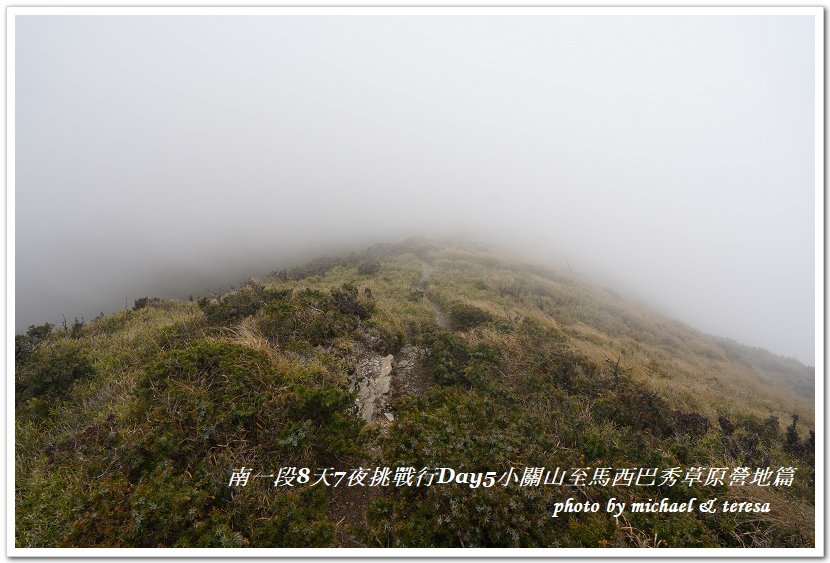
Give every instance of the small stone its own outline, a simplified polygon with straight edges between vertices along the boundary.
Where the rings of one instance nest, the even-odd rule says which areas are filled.
[[[392,363],[395,357],[391,354],[387,356],[380,359],[379,365],[380,373],[379,377],[383,378],[388,376],[392,370]]]
[[[387,419],[387,420],[391,422],[394,421],[394,417],[392,413],[386,412],[385,411],[384,415]]]

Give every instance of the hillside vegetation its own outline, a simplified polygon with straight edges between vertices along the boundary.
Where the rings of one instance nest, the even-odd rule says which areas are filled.
[[[15,540],[17,547],[445,547],[649,547],[805,547],[814,545],[814,370],[794,361],[700,333],[571,276],[473,248],[411,241],[344,257],[321,258],[226,293],[185,302],[148,298],[136,301],[134,308],[67,327],[36,326],[16,337],[15,406]],[[247,467],[266,475],[290,466],[311,468],[450,467],[469,472],[503,471],[511,467],[798,467],[792,487],[656,487],[647,492],[618,486],[472,488],[464,484],[426,487],[273,487],[273,478],[254,478],[244,487],[228,487],[233,469]],[[551,515],[552,504],[570,496],[586,501],[709,498],[770,502],[771,512],[762,514],[628,514],[618,520],[604,513]]]

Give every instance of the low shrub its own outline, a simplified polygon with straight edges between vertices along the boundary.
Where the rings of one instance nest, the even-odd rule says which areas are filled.
[[[464,302],[455,302],[449,306],[449,318],[452,329],[460,331],[468,330],[477,326],[482,323],[492,320],[492,315],[475,306]]]
[[[27,362],[31,355],[37,347],[41,345],[51,333],[53,325],[49,323],[36,326],[31,324],[24,334],[17,334],[15,337],[15,358],[17,363],[20,364]]]
[[[270,300],[280,293],[273,290],[266,290],[262,284],[252,281],[245,284],[238,290],[218,298],[209,299],[204,297],[198,299],[197,303],[204,313],[209,323],[219,325],[234,323],[254,314]]]
[[[142,297],[134,301],[134,305],[133,310],[137,311],[147,307],[157,307],[161,306],[164,302],[161,298],[155,297]]]
[[[340,312],[349,315],[354,315],[358,317],[362,320],[368,319],[371,315],[369,309],[363,304],[358,302],[358,293],[357,288],[350,284],[344,284],[339,288],[332,290],[332,305]]]
[[[375,259],[371,259],[360,262],[357,267],[357,273],[361,275],[371,275],[375,274],[380,271],[381,265],[379,261]]]
[[[18,404],[35,397],[47,396],[56,398],[65,394],[72,384],[77,380],[90,377],[96,373],[88,346],[81,342],[75,340],[59,339],[47,346],[40,347],[33,352],[26,367],[18,371],[18,376],[16,380],[16,400]]]
[[[273,292],[257,320],[259,328],[266,337],[275,339],[284,348],[300,350],[324,344],[334,337],[350,334],[356,329],[360,321],[371,318],[371,308],[374,304],[367,299],[360,299],[356,288],[348,283],[327,294],[319,290],[306,288],[294,293],[289,290]]]
[[[427,330],[421,334],[419,339],[422,346],[426,347],[429,352],[425,360],[426,367],[437,383],[444,385],[462,384],[483,389],[489,388],[497,378],[499,362],[499,355],[498,351],[484,344],[468,346],[460,336],[440,329]]]
[[[292,268],[286,271],[285,276],[287,279],[295,281],[314,276],[320,276],[324,275],[336,267],[344,264],[345,260],[335,257],[323,256],[301,265]]]

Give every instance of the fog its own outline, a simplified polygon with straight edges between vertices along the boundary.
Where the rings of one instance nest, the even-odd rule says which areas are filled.
[[[416,235],[465,237],[521,251],[529,258],[594,278],[696,328],[815,365],[815,74],[813,18],[805,16],[349,16],[20,16],[16,17],[15,322],[18,331],[33,323],[108,313],[143,295],[184,297],[275,270],[303,257]]]

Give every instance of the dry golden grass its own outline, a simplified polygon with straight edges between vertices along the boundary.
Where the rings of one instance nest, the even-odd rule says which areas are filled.
[[[265,353],[274,361],[278,360],[279,354],[279,349],[269,343],[268,339],[263,336],[256,325],[256,319],[253,315],[244,319],[234,327],[225,327],[221,328],[217,331],[217,335],[209,338],[227,340]]]
[[[769,503],[771,512],[753,514],[748,518],[742,519],[734,534],[737,540],[745,547],[773,547],[773,542],[768,538],[783,535],[796,538],[796,543],[804,545],[815,545],[815,506],[806,503],[802,500],[789,498],[786,494],[773,487],[748,486],[728,488],[725,500],[737,502]]]
[[[434,270],[430,282],[431,292],[444,308],[457,299],[469,302],[499,319],[530,318],[549,327],[561,329],[568,337],[568,345],[575,352],[598,366],[607,366],[606,358],[619,359],[621,368],[636,381],[664,397],[677,409],[698,411],[714,421],[721,412],[739,412],[762,418],[775,415],[784,423],[793,414],[798,414],[806,427],[814,424],[813,398],[798,393],[785,377],[765,370],[761,352],[744,347],[740,360],[732,359],[719,338],[708,336],[673,320],[664,318],[636,303],[626,301],[612,293],[563,273],[549,271],[494,253],[448,247],[435,249],[430,256]],[[753,354],[760,359],[753,362]],[[790,377],[804,377],[795,373]]]

